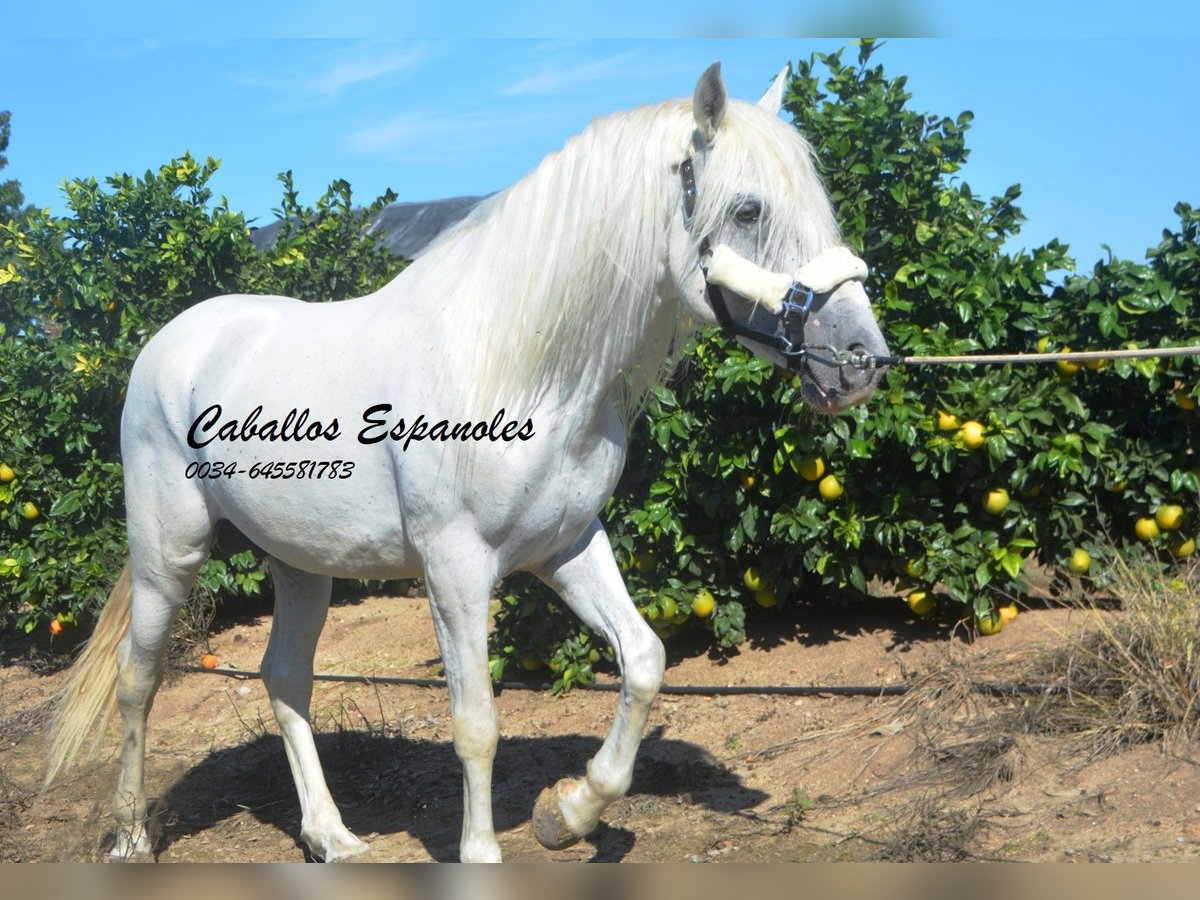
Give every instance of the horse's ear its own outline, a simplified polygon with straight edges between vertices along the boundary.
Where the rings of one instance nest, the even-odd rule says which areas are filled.
[[[758,101],[758,106],[768,111],[773,115],[777,115],[781,111],[784,92],[786,88],[788,75],[790,70],[790,62],[781,69],[772,84]]]
[[[727,93],[720,74],[720,63],[716,62],[706,69],[698,81],[693,98],[693,111],[698,130],[707,143],[714,138],[724,119],[726,109]]]

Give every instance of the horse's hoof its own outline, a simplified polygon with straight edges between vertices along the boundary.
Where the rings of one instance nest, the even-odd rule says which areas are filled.
[[[552,850],[560,850],[569,847],[579,841],[580,837],[572,833],[566,823],[560,806],[556,787],[547,787],[540,794],[535,804],[533,815],[533,823],[536,838],[543,847]]]
[[[137,863],[154,862],[154,857],[152,847],[144,829],[139,829],[136,837],[118,832],[115,844],[108,853],[108,861],[115,863]]]
[[[307,845],[310,856],[317,861],[327,863],[350,863],[373,862],[371,846],[348,832],[335,835],[325,835],[321,840],[311,840],[301,835]]]

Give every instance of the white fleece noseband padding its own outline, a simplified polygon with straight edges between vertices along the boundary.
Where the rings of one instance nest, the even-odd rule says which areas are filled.
[[[823,252],[792,274],[770,272],[738,254],[726,245],[718,245],[709,255],[707,269],[708,280],[776,313],[781,312],[783,300],[793,283],[797,283],[819,294],[829,292],[847,280],[865,280],[868,272],[866,263],[844,246],[834,247]]]

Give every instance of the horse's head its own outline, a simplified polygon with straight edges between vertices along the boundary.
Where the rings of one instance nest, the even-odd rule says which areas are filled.
[[[700,77],[693,100],[695,127],[687,157],[680,165],[678,214],[674,217],[670,268],[688,313],[699,321],[724,327],[757,354],[800,373],[803,400],[817,411],[833,413],[868,399],[882,375],[870,359],[889,353],[862,286],[867,267],[843,246],[828,198],[814,167],[811,149],[797,131],[778,118],[786,73],[782,73],[757,105],[729,100],[716,63]]]

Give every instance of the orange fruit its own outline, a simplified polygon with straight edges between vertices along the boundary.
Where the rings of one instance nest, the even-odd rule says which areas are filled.
[[[1136,521],[1134,530],[1136,535],[1139,540],[1147,542],[1153,540],[1159,536],[1160,532],[1159,528],[1154,518],[1150,517],[1142,517]]]
[[[63,623],[56,618],[49,623],[49,629],[51,634],[55,636],[61,635],[65,629]]]
[[[976,618],[976,625],[977,629],[981,635],[989,636],[999,633],[1004,627],[1005,621],[1001,614],[994,611],[984,616]]]
[[[766,587],[766,583],[758,569],[752,566],[745,570],[743,580],[746,587],[752,591],[756,591]]]
[[[774,587],[765,587],[755,591],[755,600],[757,604],[765,608],[771,608],[776,606],[777,602],[777,596]]]
[[[990,491],[985,497],[984,506],[985,511],[994,515],[999,515],[1007,508],[1010,502],[1010,496],[1006,489],[1002,488],[997,488]]]
[[[672,619],[678,613],[678,607],[676,602],[671,596],[662,596],[659,601],[660,618],[665,619]]]
[[[1178,530],[1183,523],[1184,511],[1182,507],[1176,504],[1163,504],[1156,510],[1154,520],[1161,531],[1171,531]]]
[[[1058,372],[1065,377],[1070,377],[1077,373],[1082,367],[1080,363],[1069,360],[1060,360],[1055,363]],[[1063,352],[1071,352],[1071,347],[1064,347]]]
[[[715,607],[715,599],[713,594],[706,589],[702,589],[695,596],[692,601],[691,608],[692,613],[698,617],[702,618],[706,618],[711,615]]]
[[[203,655],[200,662],[202,668],[208,670],[215,669],[218,664],[218,659],[216,655],[211,653]]]
[[[927,592],[923,590],[915,590],[910,593],[907,598],[907,605],[913,613],[919,616],[925,616],[931,613],[935,607],[936,603],[934,598]]]
[[[835,475],[830,474],[825,476],[818,484],[818,491],[822,498],[828,501],[833,501],[838,499],[842,495],[844,490],[842,485],[838,480]]]
[[[633,557],[633,566],[640,574],[652,574],[657,567],[657,558],[655,554],[650,553],[638,554]]]
[[[825,463],[821,457],[806,457],[800,461],[797,471],[806,481],[817,481],[822,478],[825,472]]]
[[[980,448],[985,444],[986,440],[983,424],[975,420],[970,420],[963,424],[960,433],[965,447],[972,450]]]

